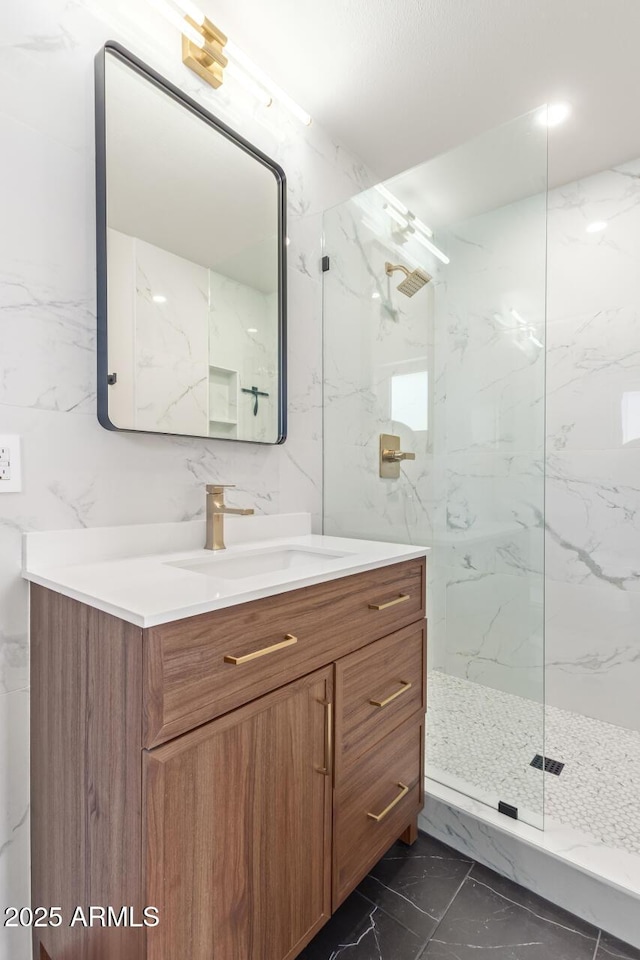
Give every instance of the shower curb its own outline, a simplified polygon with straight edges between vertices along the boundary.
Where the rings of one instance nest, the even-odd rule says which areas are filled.
[[[586,861],[591,843],[592,859],[598,858],[598,849],[593,840],[581,843],[577,834],[552,821],[546,832],[503,816],[487,806],[426,777],[425,782],[425,806],[419,817],[419,828],[458,851],[631,945],[640,948],[640,857],[620,853],[620,877],[612,876],[616,853],[606,849],[608,876],[597,874],[597,866],[578,863],[569,858],[578,853]]]

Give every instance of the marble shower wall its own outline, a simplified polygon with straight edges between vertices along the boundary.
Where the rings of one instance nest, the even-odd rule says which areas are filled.
[[[433,304],[438,271],[432,256],[423,249],[401,245],[392,235],[388,216],[381,225],[366,214],[367,207],[376,207],[377,197],[372,190],[363,198],[345,204],[324,214],[324,251],[330,258],[330,269],[324,279],[324,530],[325,534],[424,544],[432,541],[432,446],[430,422],[433,385]],[[402,450],[416,453],[416,460],[402,463],[399,480],[379,478],[379,437],[382,432],[400,436]],[[385,265],[385,261],[424,266],[435,279],[410,299],[395,290],[403,275],[385,276]],[[418,393],[414,420],[401,417],[397,392],[407,374],[416,376]]]
[[[549,704],[640,731],[640,489],[640,161],[636,160],[553,191],[549,201],[549,268],[547,394],[546,608],[547,696]],[[606,222],[606,229],[591,233],[585,228],[594,223]]]
[[[278,371],[277,357],[278,329],[277,294],[264,292],[213,271],[209,271],[209,364],[237,372],[237,435],[249,440],[266,441],[277,436],[277,405]],[[253,386],[269,395],[259,397],[257,413],[254,414],[254,396],[242,393],[242,389]],[[213,422],[210,429],[215,430],[216,426]]]
[[[373,228],[372,192],[325,214],[325,250],[332,262],[325,279],[325,532],[427,544],[433,548],[429,573],[430,667],[541,701],[543,676],[542,617],[543,514],[545,195],[486,213],[437,232],[436,242],[452,260],[444,266],[417,245],[400,248],[391,232]],[[428,378],[428,430],[414,430],[401,414],[394,420],[392,393],[394,378],[422,370]],[[403,253],[417,259],[435,278],[410,300],[397,293],[384,274],[384,261],[402,262]],[[416,461],[402,464],[399,480],[381,480],[378,475],[378,439],[381,432],[399,433],[403,449],[416,452]]]
[[[266,512],[310,510],[318,524],[321,510],[321,285],[319,267],[322,211],[374,183],[369,171],[314,125],[306,129],[276,107],[267,112],[238,89],[214,92],[181,65],[178,34],[143,0],[130,0],[125,4],[87,0],[23,0],[0,8],[0,138],[4,168],[0,184],[0,433],[20,433],[23,444],[23,492],[0,497],[0,907],[29,902],[27,589],[20,576],[22,530],[188,519],[203,514],[203,484],[214,479],[238,484],[233,503]],[[289,441],[279,447],[106,432],[95,417],[95,320],[93,56],[107,38],[120,41],[207,106],[286,168],[289,191]],[[25,960],[30,954],[28,933],[0,930],[0,960]]]
[[[206,268],[137,238],[132,238],[135,281],[133,375],[135,402],[133,423],[136,429],[173,433],[202,435],[208,433],[208,367],[207,363],[208,343],[207,329],[208,273]],[[158,304],[153,298],[160,290],[167,302]]]
[[[543,685],[543,631],[544,385],[545,199],[543,194],[457,223],[439,236],[452,261],[442,271],[445,281],[437,288],[435,310],[436,392],[434,414],[434,494],[437,507],[434,517],[434,580],[432,587],[436,634],[432,639],[432,667],[510,693],[541,701]]]

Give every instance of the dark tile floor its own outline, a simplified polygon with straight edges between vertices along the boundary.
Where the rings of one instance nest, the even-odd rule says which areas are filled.
[[[396,843],[302,953],[299,960],[484,960],[640,960],[640,951],[626,945],[510,881],[469,860],[422,833],[411,848]]]

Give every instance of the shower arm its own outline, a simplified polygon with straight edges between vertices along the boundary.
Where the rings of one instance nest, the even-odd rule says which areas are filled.
[[[389,262],[385,262],[385,273],[390,277],[394,272],[399,271],[404,272],[405,276],[409,277],[411,272],[405,266],[401,265],[394,265]]]

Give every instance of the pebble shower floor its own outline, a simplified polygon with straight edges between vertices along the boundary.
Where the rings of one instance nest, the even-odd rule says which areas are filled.
[[[544,745],[540,741],[542,735],[542,711],[539,703],[433,670],[429,679],[427,729],[427,774],[446,784],[449,773],[470,784],[470,793],[497,795],[510,804],[541,812],[542,802],[541,778],[544,777],[544,809],[547,816],[588,834],[607,846],[640,855],[640,733],[554,707],[546,707]],[[545,774],[530,765],[535,753],[542,753],[565,764],[561,775]]]

